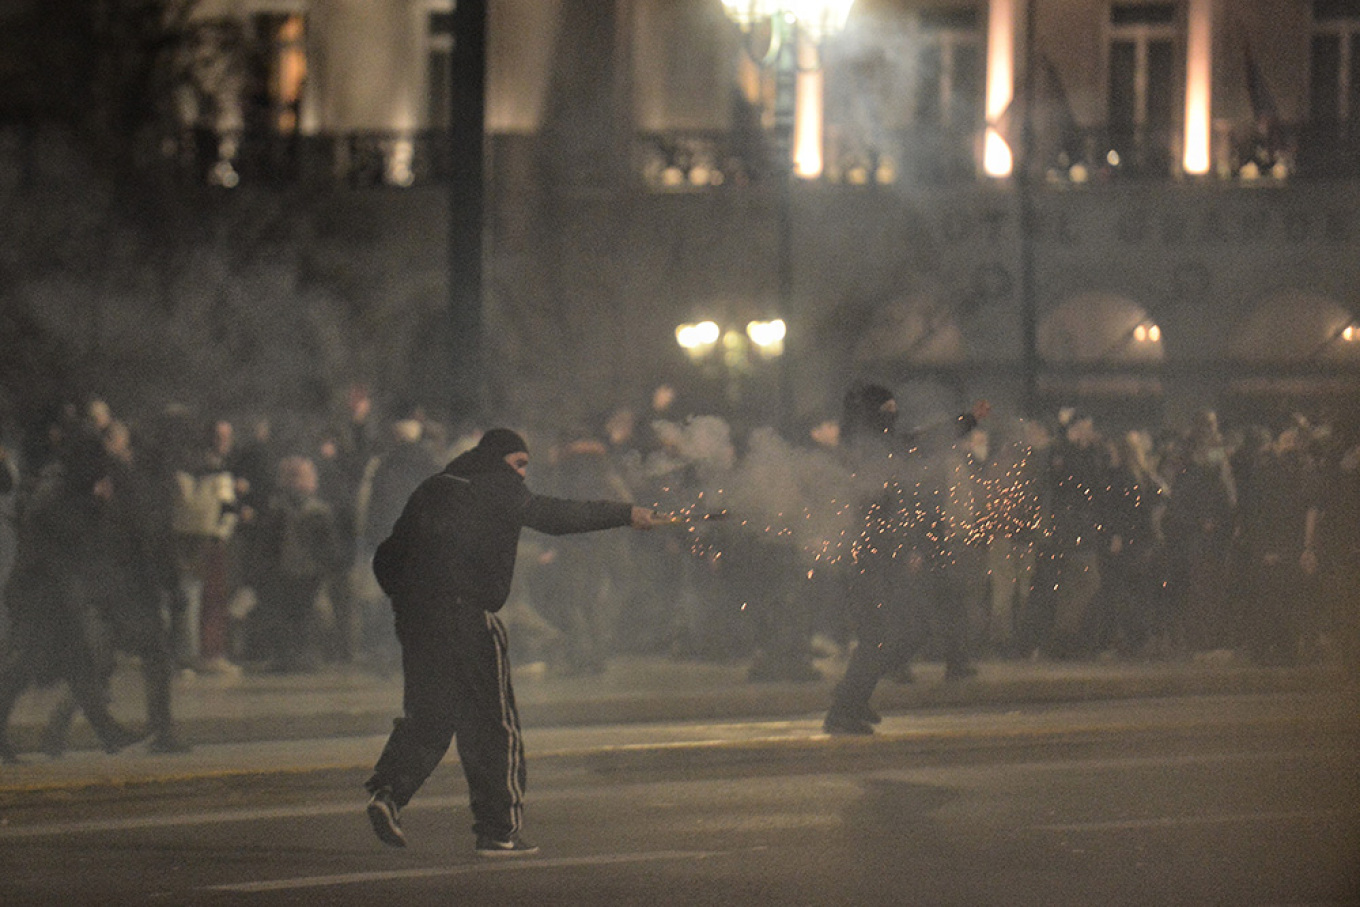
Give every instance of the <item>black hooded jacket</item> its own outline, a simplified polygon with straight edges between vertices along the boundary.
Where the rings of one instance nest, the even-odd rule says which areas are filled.
[[[523,478],[498,454],[478,446],[458,457],[440,473],[423,481],[410,497],[391,534],[401,552],[401,579],[393,604],[399,612],[446,607],[450,597],[465,606],[495,612],[505,605],[513,578],[520,529],[527,527],[553,536],[627,526],[631,523],[632,507],[627,503],[570,500],[533,494],[526,488]]]

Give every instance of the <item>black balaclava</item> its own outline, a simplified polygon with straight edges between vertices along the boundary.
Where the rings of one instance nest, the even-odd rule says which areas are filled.
[[[493,428],[484,433],[478,444],[455,459],[444,469],[446,473],[459,476],[468,476],[479,473],[495,472],[502,469],[510,470],[504,459],[510,454],[521,452],[527,453],[527,446],[521,435],[507,428]]]
[[[477,446],[484,449],[490,454],[502,459],[509,454],[521,452],[528,453],[527,446],[522,436],[509,428],[494,428],[487,431],[480,440]]]

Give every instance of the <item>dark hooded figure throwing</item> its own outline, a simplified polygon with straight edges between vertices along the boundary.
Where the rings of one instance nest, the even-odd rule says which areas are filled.
[[[525,526],[554,536],[627,526],[650,530],[656,521],[653,511],[624,503],[568,500],[532,494],[523,483],[529,459],[524,439],[507,428],[487,430],[477,445],[421,484],[410,497],[388,540],[380,546],[373,563],[379,581],[392,600],[404,674],[403,710],[366,786],[372,795],[366,810],[378,838],[390,846],[406,846],[398,815],[442,759],[454,738],[468,785],[478,855],[517,856],[538,851],[520,836],[526,771],[521,733],[511,682],[505,627],[497,615],[509,595],[520,531]]]

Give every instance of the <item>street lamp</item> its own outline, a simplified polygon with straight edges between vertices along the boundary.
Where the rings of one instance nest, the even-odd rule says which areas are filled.
[[[854,0],[723,0],[725,14],[743,32],[745,48],[753,61],[774,75],[773,132],[775,180],[778,197],[777,250],[778,308],[782,318],[791,315],[792,273],[791,181],[794,174],[811,178],[820,175],[822,164],[822,87],[819,56],[821,43],[844,28]],[[765,346],[748,330],[748,335],[759,350],[775,349],[782,357],[785,327],[781,319],[756,330],[764,337],[777,330],[778,338]],[[786,419],[791,415],[792,405],[787,358],[780,365],[780,409]],[[755,54],[750,39],[755,31],[768,32],[768,41],[762,54]]]
[[[693,359],[701,359],[707,356],[717,342],[721,335],[721,331],[718,325],[712,321],[704,321],[693,324],[682,324],[677,326],[675,333],[678,345]]]
[[[767,360],[782,356],[787,324],[781,319],[753,320],[746,324],[744,334],[734,328],[723,328],[711,320],[677,325],[675,330],[676,342],[692,360],[701,361],[707,359],[721,342],[730,364],[742,369],[749,367],[751,347],[759,358]]]
[[[1133,331],[1133,338],[1136,343],[1143,344],[1153,344],[1160,343],[1161,339],[1161,329],[1156,323],[1149,321],[1145,321],[1138,324]]]
[[[798,23],[818,41],[843,29],[854,0],[722,0],[727,17],[746,30],[762,25],[778,15]]]
[[[743,386],[767,366],[758,366],[760,362],[780,359],[783,355],[786,326],[782,319],[748,321],[743,331],[737,327],[725,327],[712,320],[677,325],[675,332],[676,341],[687,356],[709,380],[720,380],[727,406],[737,410],[750,403]],[[781,397],[784,391],[784,376],[781,362],[779,376]]]
[[[746,334],[759,356],[767,359],[781,356],[783,352],[784,339],[786,334],[786,324],[781,318],[768,321],[750,321],[746,327]]]
[[[756,64],[774,74],[773,130],[776,148],[776,165],[781,174],[790,171],[807,179],[819,176],[822,169],[823,86],[820,69],[820,45],[844,28],[854,0],[722,0],[726,15],[743,33],[747,53]],[[763,50],[758,54],[750,39],[758,32],[765,41]]]

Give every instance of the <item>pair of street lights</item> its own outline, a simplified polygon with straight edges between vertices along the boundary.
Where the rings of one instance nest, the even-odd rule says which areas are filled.
[[[678,325],[675,332],[678,345],[694,360],[703,360],[711,357],[721,344],[724,363],[730,367],[746,368],[749,364],[752,351],[760,359],[774,359],[783,354],[786,325],[782,318],[766,321],[748,321],[744,333],[732,328],[724,330],[716,322],[709,320]]]
[[[675,332],[676,342],[706,380],[718,382],[727,407],[739,416],[758,412],[771,413],[761,401],[764,395],[751,393],[751,385],[767,385],[773,367],[778,390],[779,416],[787,416],[786,364],[782,361],[786,328],[785,321],[776,318],[768,321],[754,320],[747,323],[744,331],[736,327],[723,327],[711,320],[677,325]]]
[[[776,267],[778,310],[784,318],[790,314],[792,298],[792,216],[791,183],[794,175],[815,176],[820,172],[822,156],[822,103],[819,56],[821,43],[844,28],[854,0],[723,0],[725,14],[742,31],[749,57],[763,69],[773,73],[774,88],[772,125],[774,175],[778,206]],[[750,370],[753,359],[779,359],[779,400],[782,417],[789,418],[793,406],[787,361],[782,358],[787,328],[783,317],[748,323],[745,330],[725,329],[710,321],[678,326],[675,339],[694,362],[710,360],[720,347],[723,366],[729,377]],[[729,379],[729,397],[734,385]]]

